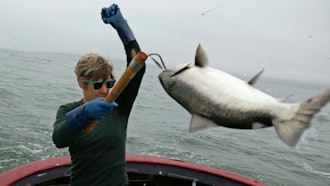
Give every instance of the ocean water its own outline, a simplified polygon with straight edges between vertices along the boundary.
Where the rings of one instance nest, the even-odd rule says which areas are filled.
[[[207,165],[240,174],[266,182],[272,185],[305,186],[315,185],[324,186],[330,185],[330,105],[326,106],[312,121],[313,125],[304,135],[298,146],[294,148],[288,147],[278,138],[274,128],[270,128],[258,130],[247,130],[229,129],[221,127],[209,129],[192,134],[187,133],[190,120],[190,114],[167,95],[161,86],[157,77],[161,70],[152,63],[147,61],[147,70],[137,99],[134,106],[129,122],[127,141],[127,153],[149,155],[177,159]],[[51,138],[53,124],[58,106],[65,103],[81,99],[82,93],[76,82],[75,75],[73,71],[77,60],[81,56],[69,54],[18,51],[5,49],[0,49],[0,169],[0,173],[20,165],[37,160],[68,155],[68,149],[57,149],[54,145]],[[258,88],[276,97],[284,97],[293,94],[288,101],[292,102],[305,100],[321,90],[318,89],[277,83],[263,82],[258,85]],[[117,77],[121,75],[125,66],[123,61],[117,60],[111,60],[114,64]]]

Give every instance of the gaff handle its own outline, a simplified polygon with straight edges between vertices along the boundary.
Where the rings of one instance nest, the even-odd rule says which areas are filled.
[[[132,60],[120,78],[111,90],[105,99],[105,101],[110,102],[112,102],[116,100],[117,98],[129,83],[134,77],[139,70],[141,69],[145,62],[148,56],[143,52],[139,52]],[[85,129],[87,132],[91,132],[97,123],[97,120],[93,120]]]

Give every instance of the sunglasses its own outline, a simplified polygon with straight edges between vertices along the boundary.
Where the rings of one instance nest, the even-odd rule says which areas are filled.
[[[112,88],[114,85],[116,81],[117,80],[113,79],[107,81],[101,82],[93,82],[88,80],[86,81],[88,85],[89,84],[93,86],[93,90],[96,91],[100,89],[101,89],[102,85],[104,85],[105,84],[107,88]]]

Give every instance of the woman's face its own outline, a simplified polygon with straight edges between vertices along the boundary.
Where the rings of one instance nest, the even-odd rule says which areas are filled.
[[[105,80],[103,79],[96,79],[92,81],[87,81],[89,82],[82,80],[78,80],[80,88],[82,88],[84,96],[84,100],[87,101],[93,100],[93,99],[101,97],[105,98],[108,95],[110,88],[107,87],[107,83],[110,79],[110,76],[109,78]],[[100,83],[102,83],[101,87],[100,88]]]

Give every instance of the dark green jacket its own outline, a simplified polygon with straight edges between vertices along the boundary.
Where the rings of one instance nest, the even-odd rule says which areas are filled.
[[[143,75],[145,71],[145,66],[143,66],[133,79],[120,95],[115,102],[118,104],[118,108],[114,109],[104,120],[99,121],[92,132],[85,132],[84,130],[79,133],[74,132],[67,126],[65,114],[83,104],[81,101],[66,104],[59,107],[54,125],[53,138],[55,145],[59,148],[69,147],[72,163],[71,186],[80,185],[120,185],[128,182],[126,171],[125,153],[125,149],[128,118],[139,89]],[[139,44],[135,41],[131,41],[125,48],[127,56],[127,66],[131,60],[130,51],[134,48],[138,52],[140,51]]]

